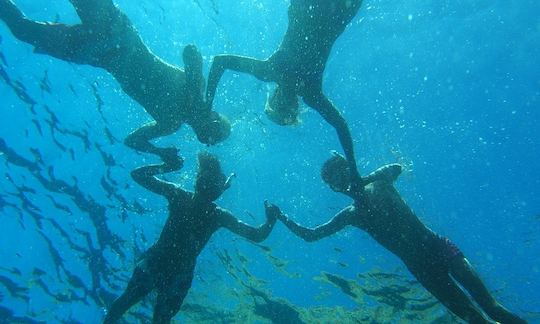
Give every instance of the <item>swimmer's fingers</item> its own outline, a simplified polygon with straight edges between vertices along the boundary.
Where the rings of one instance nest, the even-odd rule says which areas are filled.
[[[266,215],[268,219],[272,219],[279,218],[282,214],[281,210],[280,209],[277,205],[271,203],[266,200],[265,199],[264,203]]]

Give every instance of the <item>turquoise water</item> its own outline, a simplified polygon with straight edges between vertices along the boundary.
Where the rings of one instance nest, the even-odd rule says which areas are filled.
[[[325,92],[342,112],[351,127],[360,170],[365,174],[386,163],[400,162],[406,169],[396,186],[426,224],[457,243],[501,302],[533,323],[540,322],[540,203],[539,194],[540,82],[540,5],[535,1],[396,1],[365,1],[357,16],[334,45],[325,73]],[[137,166],[158,161],[154,156],[139,154],[123,145],[123,138],[150,118],[140,106],[122,92],[117,82],[105,70],[71,64],[33,52],[30,46],[15,39],[4,24],[0,23],[0,139],[0,223],[0,321],[99,323],[110,300],[124,290],[137,257],[156,240],[166,216],[166,201],[134,184],[128,173]],[[403,310],[379,297],[353,298],[323,276],[328,273],[362,284],[361,273],[399,274],[399,285],[417,287],[410,293],[423,296],[400,261],[360,231],[352,228],[317,243],[304,243],[278,224],[263,246],[254,246],[224,230],[217,232],[197,261],[196,278],[183,310],[175,319],[190,322],[227,320],[239,307],[246,310],[246,322],[289,322],[266,297],[301,313],[320,305],[328,311],[369,309],[396,310],[398,315],[379,314],[379,322],[396,322]],[[341,150],[334,131],[315,112],[304,107],[299,126],[284,127],[273,124],[263,113],[268,86],[250,76],[227,72],[222,79],[214,107],[228,117],[234,126],[229,140],[210,148],[199,144],[189,126],[157,142],[160,146],[177,145],[186,161],[184,169],[166,177],[192,190],[197,151],[204,149],[219,155],[225,172],[235,172],[238,178],[217,203],[253,226],[264,221],[263,199],[273,201],[298,221],[311,226],[324,222],[350,202],[329,190],[320,179],[319,168],[333,150]],[[195,43],[203,55],[206,75],[213,55],[230,52],[264,59],[277,48],[286,29],[288,1],[115,1],[134,24],[149,49],[172,65],[184,66],[180,55],[185,44]],[[56,0],[49,4],[18,0],[17,4],[31,19],[77,23],[77,16],[68,2]],[[131,322],[151,315],[152,295],[125,317]],[[430,313],[434,319],[444,315],[442,307]],[[366,281],[371,286],[386,282]],[[353,321],[344,315],[338,320]]]

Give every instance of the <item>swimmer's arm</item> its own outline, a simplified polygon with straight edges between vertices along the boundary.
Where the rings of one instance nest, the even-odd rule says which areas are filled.
[[[205,82],[202,71],[203,60],[202,56],[195,45],[190,44],[185,47],[183,53],[183,58],[186,76],[186,86],[188,99],[194,107],[200,108],[202,107],[203,99],[204,84]]]
[[[323,93],[318,90],[315,92],[308,94],[303,97],[304,102],[319,113],[323,119],[331,125],[336,131],[341,145],[344,151],[347,161],[348,161],[351,174],[351,190],[356,191],[361,188],[362,180],[357,168],[353,145],[352,137],[347,123],[345,119],[329,99],[325,97]]]
[[[253,227],[242,222],[228,211],[220,208],[215,211],[219,213],[218,218],[219,216],[220,227],[224,227],[234,233],[254,242],[262,242],[267,238],[274,226],[277,220],[275,210],[272,205],[265,202],[265,206],[267,219],[265,223],[258,227]]]
[[[233,55],[218,55],[214,57],[209,73],[206,94],[206,102],[208,106],[211,106],[213,102],[218,84],[225,70],[230,70],[250,74],[263,81],[270,81],[271,77],[270,73],[269,64],[265,61],[243,56]]]
[[[402,165],[395,163],[392,164],[384,165],[363,178],[363,184],[366,185],[378,181],[383,181],[391,184],[396,181],[399,176],[402,172]]]
[[[355,207],[349,206],[337,214],[329,221],[312,229],[300,225],[292,220],[286,215],[279,211],[277,218],[284,223],[289,230],[304,240],[310,242],[316,241],[339,232],[348,225],[352,225],[352,220],[355,213]]]
[[[173,183],[159,179],[156,175],[165,173],[171,171],[177,170],[177,168],[164,164],[160,165],[151,165],[140,167],[132,171],[131,174],[132,178],[140,185],[150,191],[168,198],[172,197],[180,191],[185,191]],[[172,168],[173,170],[168,170]]]

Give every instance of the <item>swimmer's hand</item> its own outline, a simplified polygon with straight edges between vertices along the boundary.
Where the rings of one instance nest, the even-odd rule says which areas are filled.
[[[280,208],[277,205],[270,203],[266,200],[265,199],[264,203],[266,215],[268,221],[275,221],[283,215],[281,212]]]
[[[357,173],[359,172],[351,172],[351,180],[348,188],[347,189],[349,195],[353,195],[355,196],[360,195],[363,193],[365,184],[364,179]]]
[[[394,163],[392,164],[388,164],[381,167],[374,171],[364,178],[364,186],[377,181],[382,181],[392,183],[397,179],[402,172],[403,168],[400,164]]]
[[[179,150],[174,147],[167,148],[161,148],[159,154],[163,162],[163,173],[168,172],[176,171],[182,168],[184,163],[184,159],[179,155]]]

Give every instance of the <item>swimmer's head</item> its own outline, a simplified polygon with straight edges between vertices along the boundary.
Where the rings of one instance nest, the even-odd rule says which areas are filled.
[[[337,192],[346,193],[351,183],[350,177],[350,173],[349,164],[345,158],[341,155],[335,152],[334,151],[334,156],[326,161],[323,165],[321,169],[321,176],[324,182],[328,184],[332,190]]]
[[[194,130],[198,139],[201,143],[210,145],[214,145],[223,141],[229,137],[231,129],[230,123],[226,117],[212,110],[206,118],[199,118],[198,122],[193,127]]]
[[[220,163],[216,156],[206,152],[201,152],[198,156],[198,168],[195,185],[195,195],[206,201],[213,201],[220,197],[220,196],[229,186],[228,178],[223,173],[221,169]]]
[[[272,94],[273,95],[268,96],[265,108],[265,112],[269,119],[275,123],[283,126],[290,125],[294,125],[298,123],[299,108],[298,97],[293,91],[286,91],[283,87],[278,85]]]

